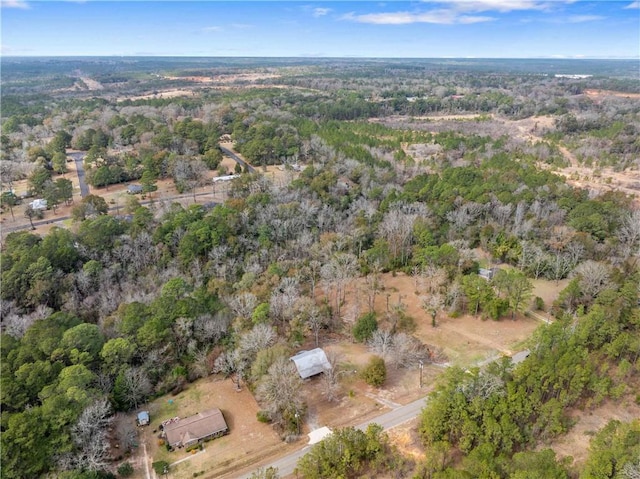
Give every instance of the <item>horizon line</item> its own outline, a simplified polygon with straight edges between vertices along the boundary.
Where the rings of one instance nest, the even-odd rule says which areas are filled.
[[[176,54],[172,55],[162,54],[71,54],[59,55],[1,54],[0,60],[4,58],[231,58],[245,58],[258,59],[262,58],[271,59],[304,59],[308,60],[319,59],[347,59],[351,60],[355,59],[370,60],[424,60],[431,59],[444,60],[448,59],[463,60],[580,60],[635,60],[640,61],[640,55],[636,56],[611,56],[607,57],[593,56],[539,56],[517,57],[482,56],[467,57],[463,56],[406,57],[384,57],[348,55],[344,56],[336,56],[288,55],[284,56],[266,55],[196,55]]]

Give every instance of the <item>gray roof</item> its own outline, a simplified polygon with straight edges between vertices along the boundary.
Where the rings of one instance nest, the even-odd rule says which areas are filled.
[[[148,424],[150,420],[149,412],[147,411],[142,411],[138,413],[137,418],[137,419],[140,424]]]
[[[220,409],[216,408],[210,410],[204,411],[164,426],[167,441],[172,447],[187,444],[201,439],[206,438],[218,433],[227,431],[228,427]]]
[[[325,371],[331,369],[331,365],[328,360],[324,351],[320,348],[316,348],[309,351],[302,351],[290,358],[294,362],[299,373],[302,379],[305,379]]]

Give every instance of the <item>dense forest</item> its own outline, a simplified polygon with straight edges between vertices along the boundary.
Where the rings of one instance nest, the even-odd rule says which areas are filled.
[[[2,208],[13,211],[19,201],[13,185],[26,179],[30,195],[47,199],[50,206],[73,203],[72,219],[42,235],[26,229],[3,235],[1,263],[2,298],[1,385],[2,473],[6,479],[56,476],[67,478],[111,477],[116,471],[105,439],[110,418],[215,372],[250,387],[262,406],[261,416],[285,436],[294,434],[305,407],[289,356],[306,339],[330,334],[363,342],[388,362],[409,366],[428,359],[424,347],[403,324],[381,336],[372,308],[353,327],[344,319],[344,296],[353,280],[364,279],[369,300],[380,294],[379,275],[401,271],[429,280],[422,306],[429,317],[471,315],[506,321],[532,308],[532,279],[569,280],[554,304],[542,305],[556,319],[530,339],[530,357],[514,366],[508,358],[480,368],[447,368],[423,411],[418,428],[426,460],[405,458],[374,425],[364,432],[345,427],[311,451],[297,466],[303,477],[369,477],[375,473],[418,478],[636,478],[640,473],[640,422],[613,422],[593,436],[588,462],[575,469],[543,445],[571,428],[570,409],[588,410],[606,401],[633,396],[640,402],[640,212],[637,198],[620,191],[576,187],[556,171],[575,159],[580,166],[626,172],[640,169],[640,100],[633,96],[589,97],[585,90],[639,93],[631,62],[464,62],[444,62],[222,61],[23,61],[2,59]],[[94,193],[74,201],[65,173],[67,149],[83,150],[87,183],[97,188],[135,180],[152,196],[160,180],[171,180],[179,191],[194,194],[208,172],[221,170],[220,137],[228,138],[257,171],[238,168],[224,203],[212,205],[127,201],[124,215],[113,215],[104,199]],[[195,93],[188,97],[131,99],[168,86],[168,75],[229,75],[255,70],[272,75],[247,86],[241,78],[220,89],[179,81]],[[274,163],[299,172],[287,184],[275,184],[260,172]],[[479,250],[504,267],[489,282],[480,276]],[[105,86],[100,92],[70,87],[88,76]],[[519,136],[505,125],[530,120],[530,137]],[[572,79],[553,75],[587,71],[593,77]],[[329,397],[339,377],[326,379]],[[436,123],[424,115],[451,116]],[[538,116],[554,120],[538,126]],[[382,354],[392,343],[394,354]]]

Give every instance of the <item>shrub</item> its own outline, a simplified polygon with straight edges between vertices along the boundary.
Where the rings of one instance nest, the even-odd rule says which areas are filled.
[[[384,361],[382,357],[378,356],[373,356],[369,361],[367,365],[364,369],[361,374],[366,383],[372,386],[377,387],[381,386],[384,382],[386,378],[386,366]]]
[[[165,461],[157,461],[152,463],[152,467],[156,473],[156,474],[161,475],[166,473],[169,469],[169,463]]]
[[[544,310],[544,305],[545,307],[544,301],[542,298],[537,296],[534,301],[534,309],[540,311]]]
[[[398,320],[397,327],[397,331],[400,332],[412,333],[416,331],[417,326],[414,317],[401,313]]]
[[[133,466],[128,462],[121,464],[117,469],[118,475],[122,477],[128,477],[132,475],[134,471]]]
[[[257,412],[257,419],[258,421],[263,423],[267,423],[271,422],[270,414],[266,411],[262,410]]]
[[[185,448],[185,452],[189,452],[193,454],[194,453],[202,449],[202,444],[198,443],[193,445],[192,445]]]
[[[355,340],[363,343],[370,339],[374,331],[378,329],[377,319],[376,321],[375,313],[371,312],[360,317],[357,321],[353,329],[353,335]]]

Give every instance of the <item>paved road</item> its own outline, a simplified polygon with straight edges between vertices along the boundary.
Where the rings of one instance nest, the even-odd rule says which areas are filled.
[[[85,173],[83,163],[84,158],[86,154],[82,152],[75,152],[67,154],[74,159],[76,166],[77,175],[78,177],[81,196],[83,198],[88,195],[89,195],[90,191],[85,179]]]
[[[50,219],[41,220],[33,222],[34,227],[43,226],[41,225],[62,223],[72,217],[67,215],[65,216],[61,216]],[[3,224],[1,229],[3,234],[7,234],[12,232],[31,229],[31,225],[28,223],[14,226],[6,226]],[[170,197],[164,197],[159,200],[155,200],[155,202],[164,201],[169,201],[179,199],[193,198],[193,194],[184,194]],[[204,192],[202,193],[197,193],[195,197],[202,196],[208,196],[213,194],[209,192]],[[118,212],[119,206],[109,207],[109,212]],[[141,206],[150,204],[154,200],[147,200],[145,201],[140,201]],[[222,192],[222,199],[220,202],[224,202],[225,200],[224,192]],[[212,204],[218,203],[218,201],[208,202]],[[216,200],[215,196],[212,197]]]
[[[388,430],[415,418],[419,415],[424,406],[426,405],[427,398],[426,396],[403,406],[398,407],[388,412],[356,426],[356,428],[364,431],[370,423],[376,423],[382,426],[384,430]],[[280,476],[283,477],[293,474],[299,459],[308,452],[311,446],[307,445],[301,449],[279,459],[270,464],[263,466],[265,469],[269,467],[277,468]],[[513,355],[512,360],[515,365],[521,362],[529,356],[529,350],[524,350]],[[478,367],[482,367],[503,357],[503,355],[499,354],[477,364]],[[238,476],[242,479],[250,479],[251,473],[242,476]]]
[[[221,145],[219,145],[220,150],[226,155],[230,157],[244,168],[248,169],[251,173],[255,173],[256,169],[241,158],[234,152],[228,148]]]
[[[364,431],[370,423],[375,423],[381,425],[386,430],[390,429],[417,417],[426,403],[426,396],[415,401],[369,420],[356,426],[356,428]],[[264,466],[265,469],[269,467],[277,468],[280,476],[283,477],[294,473],[295,468],[299,459],[308,452],[311,446],[307,445],[301,449],[279,459],[270,464]],[[239,477],[243,479],[250,479],[251,473]]]

